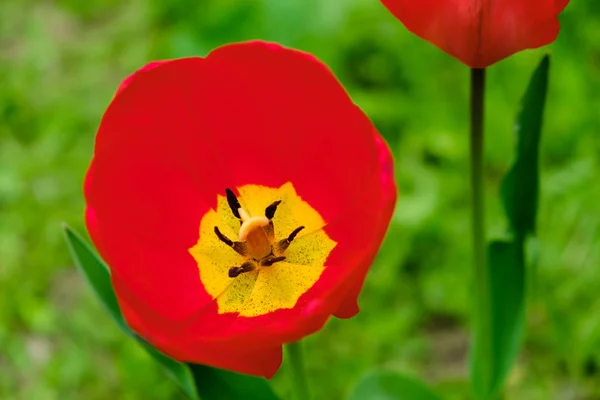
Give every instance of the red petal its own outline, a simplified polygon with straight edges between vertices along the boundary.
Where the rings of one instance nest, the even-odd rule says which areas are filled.
[[[568,4],[570,0],[555,0],[556,10],[557,13],[559,13],[563,11],[564,9]]]
[[[122,82],[117,90],[116,95],[118,95],[122,90],[126,88],[133,79],[134,77],[147,71],[151,70],[160,65],[171,61],[162,60],[160,61],[154,61],[149,63],[137,71],[132,74],[128,77]]]
[[[360,270],[356,274],[355,282],[343,302],[334,314],[337,318],[348,318],[357,314],[359,310],[357,301],[367,273],[377,253],[380,244],[388,228],[391,217],[396,203],[397,191],[395,183],[393,168],[393,161],[390,150],[385,142],[378,134],[374,134],[379,151],[379,164],[381,168],[379,179],[370,190],[377,194],[378,196],[374,203],[366,207],[373,207],[369,209],[361,208],[357,209],[357,217],[362,214],[367,221],[372,220],[378,221],[378,225],[370,232],[368,229],[365,233],[370,234],[371,242],[378,245],[372,247],[366,254],[366,258],[360,266]],[[368,241],[370,237],[363,237],[362,240]],[[366,212],[370,210],[370,215]]]
[[[199,279],[198,268],[187,250],[197,242],[199,221],[206,211],[216,204],[216,193],[232,182],[225,176],[214,174],[212,166],[221,165],[213,157],[191,118],[187,94],[191,89],[188,82],[180,77],[198,72],[203,61],[199,59],[187,59],[164,63],[141,74],[135,74],[126,87],[122,88],[105,114],[98,132],[94,159],[86,180],[85,192],[89,211],[94,213],[96,220],[95,227],[88,221],[90,231],[100,244],[99,249],[111,268],[113,281],[120,280],[126,283],[115,286],[119,299],[135,297],[141,306],[134,311],[146,316],[125,315],[129,319],[138,319],[154,326],[153,320],[164,318],[177,321],[190,317],[210,300]],[[204,164],[199,168],[195,149],[199,149]],[[170,324],[160,329],[167,330],[177,327]],[[177,140],[172,139],[173,132],[177,132]],[[127,296],[119,290],[128,290]]]
[[[383,4],[412,32],[440,48],[469,66],[476,68],[483,68],[524,49],[539,47],[554,42],[559,30],[557,16],[568,2],[567,0],[557,0],[553,2],[546,0],[516,0],[477,2],[470,0],[424,0],[420,1],[404,0],[382,0]]]
[[[213,146],[227,162],[229,170],[234,172],[237,185],[256,184],[278,187],[287,182],[292,182],[298,194],[319,212],[326,222],[331,220],[348,208],[363,184],[368,183],[375,173],[375,147],[370,133],[373,127],[369,120],[351,101],[343,88],[327,68],[313,57],[302,52],[285,49],[278,45],[255,42],[223,46],[210,54],[205,61],[211,77],[205,80],[203,90],[195,92],[193,103],[206,112],[202,122],[208,132]]]
[[[221,344],[210,343],[206,344],[184,344],[171,342],[161,346],[170,350],[168,355],[178,360],[192,362],[235,371],[241,373],[271,378],[276,372],[280,366],[282,361],[282,349],[280,345],[273,347],[262,348],[258,351],[248,351],[253,347],[243,345],[246,343],[239,343],[243,346],[225,343]]]

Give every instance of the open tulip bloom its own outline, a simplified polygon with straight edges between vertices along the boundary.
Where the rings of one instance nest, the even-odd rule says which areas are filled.
[[[400,20],[411,32],[428,41],[472,68],[484,68],[501,60],[521,50],[541,47],[554,41],[558,34],[560,26],[557,18],[570,0],[380,0],[394,16]]]
[[[197,57],[151,63],[124,81],[102,119],[85,185],[87,227],[95,245],[110,268],[112,284],[128,326],[157,348],[177,360],[211,365],[253,375],[272,376],[281,364],[283,344],[295,341],[320,329],[331,315],[344,318],[357,314],[357,298],[366,275],[384,236],[397,198],[390,150],[367,117],[351,100],[327,67],[308,54],[259,41],[219,47],[205,58]]]

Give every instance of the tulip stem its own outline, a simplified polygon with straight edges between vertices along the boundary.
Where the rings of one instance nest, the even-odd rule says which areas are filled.
[[[290,362],[292,377],[292,381],[295,398],[302,400],[309,400],[309,394],[307,382],[307,378],[304,361],[301,342],[297,341],[286,345],[287,352]]]
[[[475,311],[475,323],[474,350],[478,358],[477,367],[486,387],[491,376],[491,364],[493,359],[492,348],[491,293],[486,257],[485,224],[483,159],[484,155],[484,103],[485,81],[485,69],[471,69],[470,124],[470,154],[472,218],[472,235],[475,297],[474,301]]]

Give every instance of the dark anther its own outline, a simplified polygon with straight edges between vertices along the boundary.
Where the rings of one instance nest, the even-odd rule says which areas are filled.
[[[231,209],[234,216],[239,219],[240,215],[238,209],[242,207],[241,206],[237,198],[233,192],[233,191],[228,188],[226,188],[226,194],[228,203]]]
[[[275,263],[278,262],[283,261],[287,258],[284,256],[279,256],[277,257],[270,257],[266,258],[261,261],[261,266],[271,266]]]
[[[241,268],[242,267],[231,267],[228,272],[228,276],[231,278],[234,278],[238,276],[243,272]]]
[[[300,226],[290,233],[290,234],[287,239],[287,241],[292,242],[295,238],[298,233],[305,228],[304,226]]]
[[[250,261],[247,261],[239,267],[235,266],[230,268],[228,272],[228,275],[230,278],[234,278],[238,276],[242,273],[253,271],[256,267],[254,263]]]
[[[218,238],[227,245],[233,248],[234,251],[243,256],[247,256],[248,254],[248,248],[246,242],[233,241],[228,238],[223,234],[222,234],[217,226],[215,226],[214,231]]]
[[[290,235],[285,239],[280,240],[275,247],[276,253],[280,254],[286,250],[299,232],[305,228],[304,226],[300,226],[290,233]]]
[[[216,225],[214,228],[214,231],[217,236],[220,240],[226,244],[231,247],[233,247],[234,244],[232,240],[231,240],[221,233],[218,227]]]
[[[281,200],[279,200],[274,202],[265,209],[265,215],[267,219],[271,220],[274,216],[276,210],[278,206],[281,202]]]

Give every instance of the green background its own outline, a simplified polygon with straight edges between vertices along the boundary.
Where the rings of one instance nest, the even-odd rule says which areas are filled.
[[[136,344],[126,338],[108,317],[72,265],[59,226],[64,220],[83,234],[81,184],[92,153],[95,129],[120,80],[150,60],[205,54],[224,43],[260,38],[309,51],[327,63],[388,140],[395,154],[400,197],[388,236],[360,298],[362,312],[352,320],[331,320],[322,331],[304,340],[312,391],[319,398],[341,399],[366,369],[381,367],[421,377],[450,399],[469,399],[467,379],[468,315],[471,308],[467,112],[468,68],[411,34],[375,0],[200,0],[196,1],[2,0],[0,4],[0,399],[183,399],[177,388]],[[524,348],[507,382],[506,399],[600,399],[600,255],[600,2],[575,0],[561,16],[562,32],[552,47],[551,79],[541,152],[542,180],[537,241],[530,243],[535,267],[529,269],[529,300]],[[489,237],[502,237],[507,229],[498,195],[499,181],[511,162],[514,143],[513,126],[519,100],[534,68],[547,49],[523,52],[495,65],[488,70],[486,168]],[[284,398],[290,390],[288,365],[284,365],[271,382]]]

